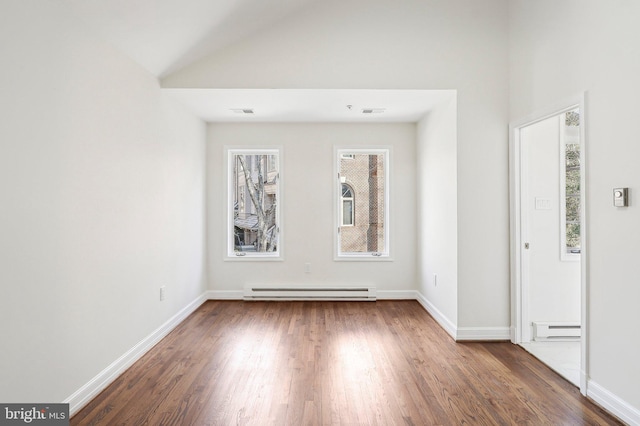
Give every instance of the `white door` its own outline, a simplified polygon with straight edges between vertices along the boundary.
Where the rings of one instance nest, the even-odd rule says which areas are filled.
[[[581,328],[579,347],[579,387],[584,396],[587,392],[588,341],[587,268],[588,263],[586,200],[586,174],[583,166],[577,178],[566,171],[577,163],[585,165],[585,126],[584,113],[585,97],[583,93],[546,110],[537,112],[510,125],[510,193],[511,277],[511,342],[518,344],[531,344],[533,321],[548,321],[579,320]],[[569,121],[566,112],[576,112]],[[579,125],[567,123],[577,118]],[[577,152],[567,154],[570,148]],[[578,279],[573,279],[578,269]]]
[[[528,342],[534,339],[533,323],[550,323],[559,328],[563,324],[581,324],[581,280],[579,224],[580,187],[579,167],[576,176],[575,160],[576,152],[579,166],[579,132],[576,122],[571,120],[577,110],[553,116],[520,129],[521,157],[521,235],[524,246],[522,253],[522,342]]]

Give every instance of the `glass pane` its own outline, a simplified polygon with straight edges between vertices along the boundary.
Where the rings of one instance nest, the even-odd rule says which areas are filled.
[[[566,226],[566,239],[567,251],[570,252],[573,250],[580,249],[580,223],[568,223]]]
[[[342,153],[340,159],[340,178],[352,191],[353,203],[351,207],[356,216],[351,226],[341,228],[339,240],[339,253],[361,253],[382,252],[386,251],[385,232],[385,183],[386,179],[385,172],[385,153]]]
[[[567,170],[575,167],[580,168],[580,144],[566,144],[566,162]]]
[[[353,225],[353,200],[343,200],[343,205],[342,203],[343,208],[342,225]]]
[[[566,175],[566,185],[565,189],[567,195],[580,195],[580,172],[579,168],[577,169],[567,170]]]
[[[579,224],[580,218],[580,197],[566,197],[566,220],[569,224],[569,222],[578,222]]]
[[[278,197],[278,156],[274,154],[233,154],[231,178],[233,183],[233,229],[232,242],[234,252],[261,253],[275,253],[278,249],[278,238],[279,234],[277,221]]]
[[[580,117],[579,110],[566,112],[565,119],[564,133],[565,147],[565,206],[566,210],[565,221],[565,229],[566,249],[567,253],[580,253],[580,194],[581,190],[580,183],[580,176],[581,172],[579,135]]]

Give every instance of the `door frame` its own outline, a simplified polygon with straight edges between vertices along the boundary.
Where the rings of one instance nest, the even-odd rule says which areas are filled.
[[[521,129],[549,118],[576,108],[580,109],[581,118],[580,135],[581,150],[580,159],[583,166],[581,173],[581,217],[580,221],[581,237],[581,342],[580,377],[580,391],[583,395],[587,395],[589,326],[588,321],[588,274],[587,219],[586,203],[587,191],[586,185],[587,181],[586,155],[588,150],[586,137],[587,113],[585,106],[586,92],[582,92],[520,119],[510,123],[509,130],[510,229],[511,301],[511,319],[510,334],[511,342],[515,344],[522,343],[524,326],[523,314],[527,308],[523,302],[523,296],[529,281],[523,278],[527,265],[523,262],[524,252],[524,242],[522,236],[522,226],[521,191],[522,177],[527,168],[522,163]]]

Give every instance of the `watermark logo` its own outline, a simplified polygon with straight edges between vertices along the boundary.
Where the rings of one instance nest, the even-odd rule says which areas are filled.
[[[69,404],[56,403],[54,404],[0,404],[0,426],[34,425],[39,426],[69,426]]]

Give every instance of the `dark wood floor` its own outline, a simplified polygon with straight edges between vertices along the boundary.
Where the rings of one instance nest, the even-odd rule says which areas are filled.
[[[102,393],[71,419],[71,425],[228,425],[243,424],[266,425],[341,424],[415,425],[510,424],[548,425],[619,424],[616,420],[581,395],[578,390],[520,348],[510,343],[455,343],[415,301],[343,302],[260,302],[208,301]]]

